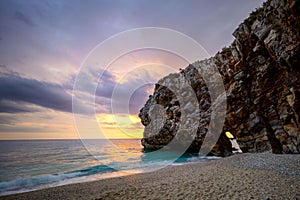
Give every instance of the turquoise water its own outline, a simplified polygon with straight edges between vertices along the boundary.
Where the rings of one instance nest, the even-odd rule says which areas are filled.
[[[30,140],[8,141],[0,141],[0,195],[12,194],[27,191],[67,184],[89,181],[118,176],[126,175],[129,173],[139,173],[152,169],[164,167],[168,165],[179,165],[192,162],[199,162],[206,161],[212,158],[206,157],[200,157],[197,155],[184,155],[175,161],[170,159],[170,153],[161,153],[157,154],[153,157],[143,151],[139,138],[131,140],[110,140],[110,143],[105,140],[98,140],[97,146],[101,146],[101,150],[97,151],[96,158],[88,152],[80,140]],[[116,148],[124,150],[122,154],[116,154]]]

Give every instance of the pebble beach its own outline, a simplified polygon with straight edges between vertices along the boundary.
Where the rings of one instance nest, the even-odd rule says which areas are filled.
[[[0,199],[300,199],[300,154],[290,155],[263,153],[261,154],[238,154],[221,159],[207,162],[167,167],[153,172],[137,174],[82,183],[61,186],[50,188],[24,193],[0,197]]]

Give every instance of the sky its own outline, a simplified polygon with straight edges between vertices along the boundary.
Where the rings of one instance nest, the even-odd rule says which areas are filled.
[[[79,124],[74,119],[72,105],[73,87],[82,65],[93,49],[103,41],[118,33],[136,28],[149,27],[160,27],[176,30],[194,39],[212,56],[233,41],[232,33],[243,20],[254,10],[262,4],[262,0],[243,1],[239,0],[188,0],[184,1],[178,0],[102,0],[94,1],[64,0],[60,1],[36,0],[0,0],[0,139],[76,139],[82,137],[78,131]],[[109,68],[105,70],[95,68],[87,78],[97,84],[97,90],[92,94],[88,92],[89,85],[82,86],[81,91],[87,98],[95,97],[95,118],[105,137],[110,138],[138,138],[142,137],[143,128],[137,115],[149,96],[153,91],[153,83],[174,70],[185,67],[188,63],[184,60],[169,52],[155,49],[145,49],[123,55],[113,61]],[[112,95],[117,86],[121,95],[114,99],[117,107],[128,107],[128,112],[114,112],[112,108]],[[80,103],[82,111],[87,110],[85,101]],[[128,94],[128,90],[134,86],[138,86],[135,91]],[[129,102],[122,102],[129,96]]]

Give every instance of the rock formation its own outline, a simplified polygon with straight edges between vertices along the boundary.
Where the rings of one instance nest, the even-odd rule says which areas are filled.
[[[158,82],[155,86],[155,90],[141,110],[139,116],[145,128],[142,144],[146,150],[154,150],[159,149],[166,145],[174,138],[180,126],[194,126],[195,122],[190,122],[186,125],[182,125],[181,110],[184,106],[180,104],[178,98],[173,92],[164,85],[170,80],[180,81],[184,77],[192,87],[198,99],[200,113],[191,113],[191,115],[200,115],[196,135],[192,135],[193,141],[186,152],[198,152],[206,135],[210,118],[212,105],[209,91],[199,71],[213,66],[217,67],[222,77],[226,92],[227,106],[227,111],[223,130],[218,141],[210,153],[214,155],[228,155],[231,151],[231,144],[224,132],[229,131],[235,137],[243,152],[263,152],[270,151],[274,153],[300,153],[300,51],[300,0],[268,0],[263,6],[252,13],[233,33],[235,39],[229,47],[224,48],[213,57],[202,61],[195,62],[177,74],[171,74]]]

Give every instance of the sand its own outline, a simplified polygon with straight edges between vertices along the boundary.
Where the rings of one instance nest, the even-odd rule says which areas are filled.
[[[208,162],[167,167],[154,172],[138,174],[127,176],[69,185],[62,186],[34,191],[26,193],[0,197],[0,199],[300,199],[300,155],[279,155],[264,153],[262,154],[239,154],[222,159]]]

